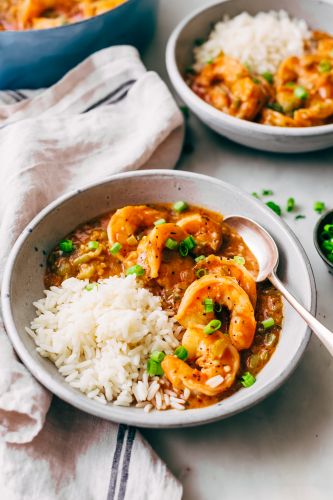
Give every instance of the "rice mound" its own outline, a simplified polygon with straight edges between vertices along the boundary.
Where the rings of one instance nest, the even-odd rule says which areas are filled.
[[[196,71],[200,71],[208,62],[216,57],[222,52],[229,56],[239,60],[242,64],[248,64],[252,72],[261,73],[268,71],[275,73],[280,63],[289,56],[302,56],[304,49],[304,41],[312,36],[305,21],[300,19],[290,18],[286,11],[259,12],[255,17],[244,12],[231,19],[227,16],[215,25],[209,36],[208,40],[200,46],[194,49],[195,64],[193,66]]]
[[[179,344],[175,334],[179,331],[179,327],[167,311],[162,310],[160,298],[138,284],[135,275],[126,277],[113,277],[99,281],[96,285],[87,289],[88,281],[71,278],[64,281],[61,286],[44,291],[45,297],[33,303],[38,314],[26,330],[33,337],[40,355],[51,360],[68,383],[90,397],[104,403],[111,401],[117,405],[127,406],[134,402],[151,401],[160,388],[159,378],[155,378],[150,382],[146,370],[146,363],[152,351],[162,351],[171,355]],[[160,394],[157,403],[164,397]],[[153,403],[147,410],[157,405]],[[166,405],[161,401],[161,407]]]

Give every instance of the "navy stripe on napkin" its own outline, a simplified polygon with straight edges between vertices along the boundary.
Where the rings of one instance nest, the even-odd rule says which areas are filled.
[[[118,496],[118,500],[123,500],[125,497],[126,490],[128,478],[129,465],[130,463],[133,444],[135,437],[136,429],[132,427],[129,427],[127,436],[127,440],[126,445],[121,474],[120,484]]]
[[[110,93],[106,96],[95,103],[91,105],[85,110],[82,112],[85,113],[94,109],[103,104],[112,104],[118,102],[125,97],[132,86],[135,82],[136,80],[132,79],[127,81],[123,83]]]
[[[119,464],[122,450],[124,442],[124,438],[127,427],[126,425],[120,424],[118,429],[116,445],[114,453],[112,465],[109,485],[107,497],[107,500],[113,500],[115,495]]]

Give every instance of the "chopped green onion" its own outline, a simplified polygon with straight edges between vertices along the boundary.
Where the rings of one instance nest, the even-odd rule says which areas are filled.
[[[212,320],[204,327],[204,333],[208,335],[212,334],[213,333],[221,328],[221,321],[216,319]]]
[[[275,321],[272,317],[266,319],[261,322],[262,325],[265,330],[270,328],[275,325]]]
[[[165,353],[161,351],[153,351],[150,356],[150,359],[158,363],[161,363],[165,357]]]
[[[127,269],[126,273],[127,277],[128,275],[137,274],[135,275],[140,276],[144,275],[145,271],[143,267],[141,265],[137,264]]]
[[[197,263],[205,259],[205,256],[203,255],[201,255],[195,258],[195,262],[197,262]]]
[[[293,197],[289,197],[287,201],[287,205],[286,210],[289,212],[293,211],[295,207],[295,199]]]
[[[275,102],[271,103],[268,103],[266,107],[269,109],[271,109],[278,112],[283,113],[283,108],[279,103]]]
[[[98,248],[99,246],[99,242],[97,241],[89,241],[88,244],[88,248],[94,250]]]
[[[217,303],[216,302],[214,308],[217,313],[218,311],[218,313],[222,311],[222,305]]]
[[[323,228],[324,232],[327,233],[331,234],[332,238],[333,236],[333,224],[325,224]]]
[[[163,368],[162,370],[161,364],[151,359],[148,359],[147,364],[147,371],[150,376],[162,376],[164,373]]]
[[[234,256],[233,258],[234,262],[240,265],[244,265],[245,263],[245,261],[244,257],[240,256]]]
[[[187,256],[189,251],[187,245],[186,247],[186,243],[185,245],[183,240],[179,245],[178,249],[181,256],[183,257]]]
[[[182,201],[177,201],[179,202],[175,202],[173,206],[173,210],[177,212],[182,212],[188,209],[188,204],[186,202]]]
[[[111,247],[110,249],[110,253],[113,255],[115,255],[121,250],[122,246],[119,242],[115,242]]]
[[[296,86],[296,83],[292,81],[288,82],[285,84],[286,87],[293,88]]]
[[[195,273],[196,277],[199,279],[204,276],[208,274],[207,270],[203,268],[196,270]]]
[[[214,311],[214,303],[213,299],[209,298],[206,298],[204,301],[204,311],[208,313]]]
[[[85,288],[85,290],[90,291],[94,289],[97,285],[96,283],[88,283]]]
[[[273,84],[274,80],[273,75],[271,72],[265,71],[266,72],[262,73],[262,77],[270,84]]]
[[[321,73],[325,73],[331,71],[332,67],[332,66],[331,62],[327,60],[324,60],[319,63],[319,70]]]
[[[171,238],[168,238],[166,241],[165,245],[168,249],[173,250],[178,247],[178,243],[175,239]]]
[[[186,360],[188,356],[188,352],[186,348],[184,346],[181,346],[177,347],[174,353],[178,358],[182,360]]]
[[[305,219],[307,217],[304,215],[300,214],[295,216],[295,220]]]
[[[275,203],[276,202],[270,201],[265,204],[278,215],[281,216],[281,210],[280,206]]]
[[[273,195],[274,194],[272,190],[268,189],[263,189],[262,191],[262,195],[265,196]]]
[[[213,63],[213,59],[210,59],[205,63],[209,65]]]
[[[260,80],[258,78],[254,77],[252,79],[253,83],[258,84],[260,84]]]
[[[258,194],[259,193],[253,192],[252,191],[252,196],[258,199],[260,198]]]
[[[308,97],[308,93],[306,89],[302,86],[296,86],[294,90],[294,96],[300,99],[306,99]]]
[[[73,240],[65,239],[67,240],[63,240],[59,243],[59,247],[63,252],[68,253],[72,252],[74,249],[74,245],[72,241]]]
[[[182,243],[184,243],[185,244],[189,251],[195,248],[196,246],[196,242],[192,235],[190,235],[184,239]]]
[[[320,214],[324,211],[326,207],[325,208],[325,203],[321,201],[318,201],[314,203],[313,207],[314,211],[318,212]]]
[[[242,375],[241,380],[241,382],[243,386],[247,388],[251,386],[255,383],[256,379],[250,372],[246,372]]]
[[[154,222],[154,226],[157,226],[162,225],[166,223],[166,220],[162,218],[160,219],[159,219]]]

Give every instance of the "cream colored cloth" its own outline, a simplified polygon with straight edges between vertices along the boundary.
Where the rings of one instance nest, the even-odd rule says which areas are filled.
[[[67,191],[118,172],[143,168],[173,168],[181,151],[183,135],[183,121],[181,113],[164,83],[154,72],[147,72],[134,48],[127,45],[105,49],[88,58],[50,89],[34,92],[21,91],[0,92],[0,277],[8,254],[17,236],[32,218],[47,204]],[[0,322],[0,498],[8,500],[60,499],[69,500],[119,500],[180,499],[181,487],[135,429],[110,423],[82,413],[55,398],[47,415],[52,396],[38,384],[16,357]]]

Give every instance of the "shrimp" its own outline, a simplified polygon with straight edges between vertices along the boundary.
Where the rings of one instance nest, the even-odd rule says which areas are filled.
[[[214,255],[209,255],[206,259],[201,261],[195,266],[194,271],[201,269],[205,269],[210,274],[217,276],[229,276],[235,278],[240,286],[248,295],[254,309],[256,305],[257,296],[256,283],[251,273],[247,270],[245,266],[238,264],[233,259],[228,259]]]
[[[109,242],[112,245],[117,242],[126,247],[136,246],[135,235],[143,229],[153,226],[154,222],[164,217],[165,213],[164,211],[155,209],[144,205],[139,205],[135,206],[127,206],[117,210],[112,216],[107,227],[107,231]]]
[[[297,125],[294,119],[281,113],[280,112],[269,109],[264,109],[261,116],[260,123],[273,126],[288,127],[296,127]]]
[[[178,242],[178,243],[185,239],[188,235],[184,230],[174,223],[165,223],[154,228],[148,235],[143,237],[139,244],[137,249],[138,253],[138,262],[146,271],[146,276],[157,279],[162,260],[162,253],[165,248],[166,242],[169,238]]]
[[[222,227],[220,223],[205,215],[194,213],[186,216],[179,220],[176,224],[195,238],[196,244],[195,253],[208,253],[217,251],[220,247],[222,243]]]
[[[205,334],[202,327],[195,325],[191,325],[185,333],[181,344],[187,349],[189,362],[193,361],[200,369],[193,368],[186,362],[174,356],[170,355],[166,356],[162,362],[162,367],[166,376],[175,388],[180,389],[188,388],[192,391],[210,396],[214,396],[223,392],[232,385],[238,372],[240,364],[240,357],[238,351],[231,343],[228,337],[219,332],[209,336]],[[214,377],[218,377],[217,381],[218,385],[210,385],[209,381]]]
[[[211,299],[215,302],[228,308],[230,312],[230,320],[229,333],[231,341],[238,350],[246,349],[250,347],[254,337],[256,326],[253,307],[247,294],[233,278],[229,277],[218,277],[211,275],[207,275],[192,283],[187,289],[180,304],[176,318],[181,325],[186,328],[192,323],[204,325],[214,318],[214,313],[210,312],[206,313],[203,304],[205,299]]]
[[[234,82],[231,88],[231,92],[237,104],[235,112],[231,113],[238,117],[247,120],[251,120],[255,118],[268,99],[268,96],[265,92],[263,87],[258,79],[259,83],[255,83],[251,77],[247,76]]]

